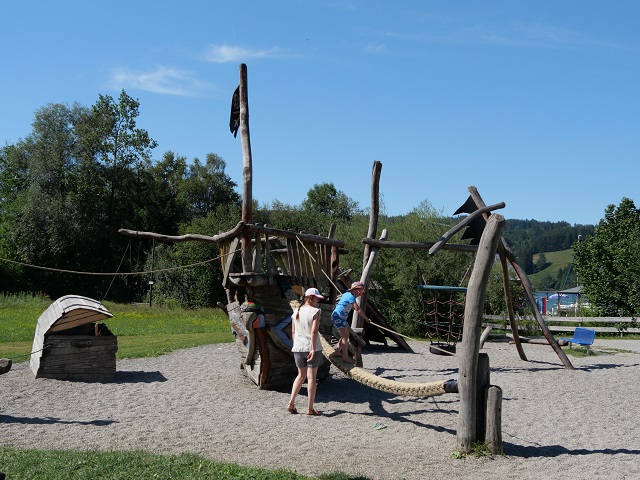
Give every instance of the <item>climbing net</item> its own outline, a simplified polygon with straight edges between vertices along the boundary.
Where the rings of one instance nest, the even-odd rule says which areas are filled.
[[[455,354],[455,344],[461,340],[464,314],[466,287],[427,285],[418,285],[420,292],[420,298],[423,320],[426,327],[426,335],[431,341],[430,352],[438,354]]]

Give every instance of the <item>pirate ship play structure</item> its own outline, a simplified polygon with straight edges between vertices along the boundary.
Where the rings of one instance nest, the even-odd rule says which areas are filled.
[[[451,379],[421,384],[397,382],[380,378],[362,369],[363,336],[392,339],[401,348],[411,350],[401,334],[392,329],[373,302],[364,297],[361,306],[374,324],[363,326],[356,314],[350,328],[350,349],[356,361],[354,366],[328,356],[334,351],[331,345],[338,338],[330,319],[336,300],[351,284],[350,271],[341,271],[339,260],[346,244],[334,236],[334,227],[324,236],[298,233],[252,224],[252,162],[248,118],[247,69],[243,63],[240,67],[240,83],[233,97],[230,128],[234,135],[240,130],[243,156],[243,192],[242,219],[232,230],[214,236],[198,235],[171,236],[121,229],[122,234],[139,238],[150,238],[166,242],[199,241],[213,242],[219,245],[226,304],[219,305],[226,313],[235,336],[242,367],[250,379],[262,389],[289,388],[297,372],[291,352],[291,318],[301,294],[307,287],[316,287],[327,296],[327,301],[320,304],[322,311],[320,331],[327,363],[318,372],[319,380],[329,375],[329,361],[352,378],[378,389],[401,395],[430,396],[458,392],[460,396],[460,412],[458,426],[458,448],[468,453],[475,441],[485,441],[485,428],[487,441],[494,454],[502,449],[499,428],[501,390],[488,384],[488,355],[479,353],[482,312],[488,275],[497,253],[501,261],[505,295],[514,340],[521,358],[525,360],[511,303],[507,270],[509,261],[521,281],[541,331],[567,369],[574,368],[551,334],[537,308],[529,281],[501,234],[505,218],[490,212],[505,207],[504,202],[487,207],[474,186],[469,188],[470,197],[456,213],[469,213],[463,220],[434,243],[388,241],[386,229],[377,240],[379,178],[382,164],[374,161],[372,181],[369,231],[364,239],[364,265],[360,281],[368,285],[373,264],[380,248],[404,248],[429,251],[432,256],[441,249],[475,253],[475,260],[464,302],[464,320],[458,381]],[[470,244],[453,244],[448,241],[463,229]],[[476,408],[476,399],[480,396],[486,408]]]
[[[251,380],[262,389],[289,387],[297,372],[291,352],[290,318],[302,291],[309,287],[316,287],[327,296],[327,301],[320,304],[322,312],[320,332],[327,346],[338,337],[330,320],[331,312],[339,295],[346,291],[352,280],[350,272],[341,270],[339,260],[345,246],[344,242],[335,238],[333,228],[326,236],[298,233],[252,224],[252,163],[248,119],[247,73],[244,63],[240,68],[240,84],[233,97],[230,126],[232,133],[240,132],[243,156],[243,192],[242,219],[233,229],[215,236],[195,235],[172,236],[121,229],[121,234],[141,238],[151,238],[167,242],[204,241],[218,243],[227,302],[220,305],[227,314],[236,339],[242,366]],[[486,206],[475,188],[469,187],[470,197],[455,214],[469,213],[463,220],[434,243],[387,241],[385,232],[377,239],[379,179],[382,163],[373,162],[369,232],[364,240],[364,267],[360,280],[368,286],[371,271],[378,249],[386,248],[428,249],[431,256],[441,249],[476,252],[479,240],[491,212],[504,207],[504,203]],[[389,339],[405,350],[412,350],[403,337],[390,326],[371,300],[362,299],[367,313],[375,325],[363,325],[356,315],[351,324],[351,351],[356,361],[356,368],[362,366],[361,348],[366,344],[363,337]],[[573,367],[550,333],[537,309],[529,281],[502,237],[497,248],[503,268],[505,292],[515,344],[522,359],[527,360],[519,341],[508,286],[507,260],[511,263],[523,283],[542,332],[567,368]],[[452,235],[464,229],[463,238],[471,238],[470,244],[449,244]],[[337,360],[332,360],[341,370],[353,376],[364,373]],[[329,362],[318,371],[318,378],[327,377],[329,370]],[[359,378],[367,384],[378,380]],[[397,388],[394,393],[403,392],[404,388]]]

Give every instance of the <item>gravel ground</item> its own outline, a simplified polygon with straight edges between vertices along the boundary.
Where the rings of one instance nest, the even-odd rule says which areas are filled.
[[[423,399],[397,397],[357,384],[332,367],[332,376],[318,386],[316,406],[322,416],[290,415],[286,410],[289,392],[261,391],[244,376],[235,344],[214,345],[182,350],[162,357],[118,361],[116,381],[108,384],[35,379],[27,363],[16,364],[10,372],[0,377],[0,445],[24,448],[90,450],[142,450],[165,454],[192,452],[215,460],[273,468],[280,467],[312,476],[337,470],[374,479],[506,478],[529,479],[581,478],[640,479],[640,403],[637,396],[640,370],[640,341],[595,340],[596,355],[582,358],[569,357],[576,369],[567,371],[549,346],[524,344],[528,362],[521,361],[513,344],[498,342],[487,343],[483,351],[490,355],[491,383],[503,389],[502,427],[505,456],[455,459],[458,398],[455,394]],[[365,368],[384,377],[421,382],[457,377],[457,358],[429,354],[427,344],[412,342],[413,354],[382,347],[365,352]],[[305,388],[298,400],[299,411],[305,411]],[[387,428],[373,429],[375,423],[383,423]]]

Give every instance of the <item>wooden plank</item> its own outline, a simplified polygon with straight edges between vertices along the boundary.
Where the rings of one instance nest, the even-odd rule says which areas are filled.
[[[240,243],[240,237],[235,237],[231,242],[227,253],[224,257],[223,281],[222,283],[225,288],[228,288],[230,285],[229,277],[230,273],[234,271],[233,265],[236,254]]]
[[[288,273],[292,278],[294,284],[297,284],[299,280],[297,277],[296,270],[294,262],[293,247],[295,240],[286,239],[287,259]]]
[[[261,236],[258,232],[255,235],[254,243],[255,246],[253,254],[252,267],[253,272],[263,272],[262,265],[262,243]]]

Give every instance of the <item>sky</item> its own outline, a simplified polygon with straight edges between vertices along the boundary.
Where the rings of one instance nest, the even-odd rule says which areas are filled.
[[[94,105],[102,94],[117,100],[122,90],[140,102],[138,125],[159,143],[152,156],[157,161],[169,150],[191,162],[214,152],[226,161],[226,172],[242,191],[242,144],[229,131],[230,106],[242,63],[247,65],[249,112],[254,199],[264,206],[276,201],[299,206],[313,185],[330,182],[365,209],[370,206],[372,165],[377,160],[383,164],[380,180],[381,212],[388,215],[404,215],[428,202],[439,214],[452,215],[468,196],[468,186],[475,186],[487,205],[505,201],[506,207],[498,211],[507,218],[597,225],[607,207],[629,197],[640,207],[638,184],[640,176],[640,3],[635,0],[496,1],[354,0],[243,2],[115,0],[109,2],[22,0],[0,4],[0,50],[3,66],[0,78],[0,145],[11,144],[30,134],[35,111],[52,103]]]

